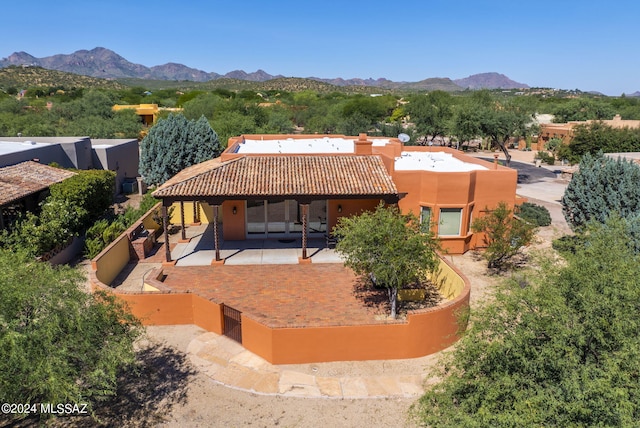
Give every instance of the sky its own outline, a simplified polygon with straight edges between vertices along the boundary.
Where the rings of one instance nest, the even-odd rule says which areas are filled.
[[[290,77],[353,78],[385,78],[395,81],[414,82],[434,77],[463,78],[477,73],[498,72],[528,86],[597,91],[613,96],[640,91],[640,0],[601,1],[585,0],[442,0],[370,1],[330,0],[319,1],[291,0],[194,0],[171,1],[99,0],[81,2],[76,0],[31,0],[5,2],[0,27],[0,58],[22,50],[38,58],[98,47],[111,49],[129,61],[150,67],[174,62],[205,71],[223,74],[235,70],[251,72],[261,69],[270,74]]]

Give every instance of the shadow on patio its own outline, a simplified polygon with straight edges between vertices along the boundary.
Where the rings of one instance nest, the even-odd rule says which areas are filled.
[[[250,239],[242,241],[230,241],[220,240],[220,256],[226,265],[294,264],[298,264],[298,260],[302,255],[302,245],[301,238],[276,238],[272,239]],[[176,266],[203,266],[210,265],[215,258],[215,250],[212,224],[204,224],[199,226],[190,226],[185,229],[186,235],[190,241],[186,243],[177,242],[171,253],[173,259],[177,261]],[[326,248],[326,240],[322,238],[310,238],[307,242],[307,254],[313,263],[343,263],[343,259],[338,255],[334,249]],[[170,237],[170,243],[180,238],[174,235]]]

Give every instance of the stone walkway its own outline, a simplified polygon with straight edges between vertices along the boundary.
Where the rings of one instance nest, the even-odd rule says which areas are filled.
[[[399,360],[305,364],[277,366],[270,363],[243,348],[241,345],[226,337],[207,332],[198,336],[189,343],[187,351],[193,364],[201,371],[216,382],[226,386],[259,394],[304,397],[350,399],[396,397],[416,397],[424,392],[423,384],[427,378],[426,369],[437,355],[408,360]]]

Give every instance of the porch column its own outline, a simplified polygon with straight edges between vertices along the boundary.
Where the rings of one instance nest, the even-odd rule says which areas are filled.
[[[185,219],[184,210],[184,202],[180,201],[181,221],[181,239],[182,241],[186,241]]]
[[[302,259],[307,259],[307,243],[308,221],[308,210],[309,204],[301,204],[302,212]]]
[[[193,223],[196,224],[199,222],[199,210],[198,201],[193,201]]]
[[[218,213],[219,205],[214,205],[213,210],[213,225],[214,239],[215,257],[215,261],[220,261],[219,237],[218,224]]]
[[[172,261],[171,256],[169,242],[169,235],[168,230],[169,226],[168,215],[168,211],[167,207],[163,203],[162,210],[163,226],[164,234],[165,256],[165,260],[168,264]]]

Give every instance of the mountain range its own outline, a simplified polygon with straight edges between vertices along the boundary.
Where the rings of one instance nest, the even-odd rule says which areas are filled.
[[[0,60],[0,68],[12,66],[37,66],[47,69],[55,70],[93,77],[110,79],[131,78],[161,80],[205,82],[222,78],[228,78],[259,82],[285,77],[281,75],[272,75],[262,70],[249,73],[242,70],[236,70],[223,75],[215,72],[207,72],[176,63],[171,63],[149,67],[131,62],[109,49],[98,47],[91,50],[80,50],[70,54],[58,54],[41,58],[37,58],[25,52],[16,52]],[[386,89],[428,90],[439,89],[449,91],[457,91],[467,89],[507,89],[530,88],[526,84],[513,81],[503,74],[492,72],[477,74],[461,79],[454,80],[447,78],[431,78],[416,82],[394,82],[387,79],[355,79],[307,77],[307,78],[339,86],[359,86],[378,87]]]

